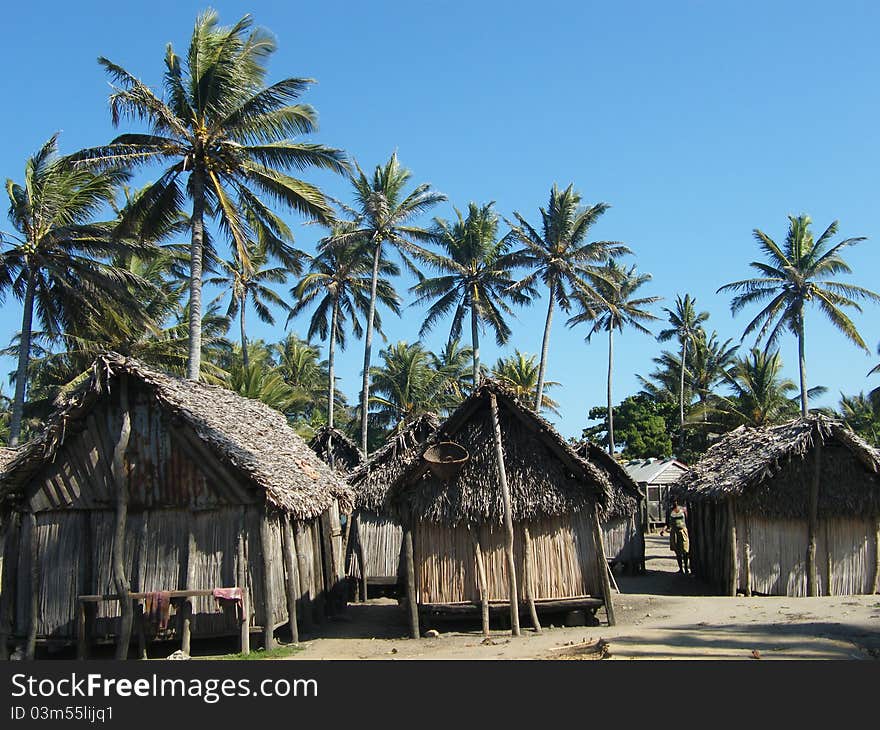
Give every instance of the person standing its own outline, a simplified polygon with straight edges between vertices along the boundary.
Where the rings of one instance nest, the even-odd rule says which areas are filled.
[[[670,537],[670,549],[675,552],[678,565],[678,573],[690,574],[689,561],[689,537],[686,522],[687,514],[686,509],[678,504],[677,499],[673,498],[671,502],[671,508],[667,517],[667,525],[664,529],[669,531]]]

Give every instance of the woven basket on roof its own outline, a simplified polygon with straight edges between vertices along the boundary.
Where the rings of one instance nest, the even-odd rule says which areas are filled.
[[[464,464],[469,458],[469,453],[465,448],[455,442],[441,442],[426,450],[423,457],[433,474],[442,480],[447,481],[457,475]]]

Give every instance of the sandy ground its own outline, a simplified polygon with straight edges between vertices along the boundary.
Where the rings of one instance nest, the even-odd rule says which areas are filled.
[[[654,659],[880,659],[880,596],[801,598],[773,597],[723,597],[704,595],[709,588],[692,577],[679,575],[666,538],[647,536],[647,574],[642,576],[615,575],[621,593],[615,596],[617,626],[607,627],[603,610],[598,611],[598,625],[562,626],[576,616],[546,616],[543,633],[537,634],[524,624],[521,637],[514,637],[499,628],[484,642],[478,622],[438,621],[431,626],[441,634],[436,638],[408,639],[404,615],[394,599],[381,598],[349,606],[348,616],[322,626],[323,637],[303,642],[303,650],[291,659],[603,659],[613,660]]]

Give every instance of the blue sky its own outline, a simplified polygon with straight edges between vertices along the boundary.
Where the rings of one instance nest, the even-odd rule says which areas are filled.
[[[876,215],[880,161],[880,48],[876,42],[880,8],[876,3],[546,2],[352,3],[214,2],[224,23],[249,12],[276,35],[280,47],[270,66],[270,79],[303,75],[319,81],[303,98],[317,108],[322,126],[314,139],[344,149],[366,169],[386,160],[395,148],[417,182],[428,181],[451,198],[437,213],[448,218],[452,206],[491,200],[508,217],[515,209],[534,222],[553,182],[575,184],[587,202],[606,201],[613,206],[594,230],[594,239],[624,240],[636,253],[635,263],[654,278],[646,293],[663,296],[670,307],[677,293],[691,292],[723,338],[740,336],[747,314],[731,318],[727,296],[714,294],[719,284],[748,275],[747,263],[759,256],[750,232],[757,226],[778,240],[784,238],[788,214],[809,213],[818,229],[839,218],[841,235],[870,237],[848,254],[858,284],[880,289],[880,224]],[[0,175],[20,180],[25,159],[58,129],[64,152],[104,142],[114,136],[107,105],[108,83],[95,58],[103,54],[155,86],[160,81],[165,43],[184,51],[196,15],[206,4],[181,1],[59,3],[36,0],[4,8]],[[564,435],[579,435],[590,406],[604,402],[606,344],[600,337],[585,345],[582,331],[568,330],[559,316],[553,327],[548,375],[564,384],[555,393],[563,414],[555,420]],[[867,376],[880,336],[880,307],[854,317],[873,354],[860,353],[815,314],[807,319],[808,384],[828,386],[822,405],[835,405],[841,392],[858,392],[880,384]],[[616,339],[615,400],[637,390],[636,372],[647,376],[661,347],[652,338],[627,331]],[[509,349],[538,353],[547,299],[520,313]],[[354,339],[340,358],[341,387],[355,400],[362,352]],[[388,339],[416,340],[422,313],[408,308],[401,319],[386,317]],[[20,303],[7,297],[0,315],[0,343],[5,344],[20,327]],[[319,230],[291,216],[300,247],[311,251]],[[323,174],[309,176],[334,196],[348,197],[343,180]],[[781,343],[788,376],[796,379],[796,343],[790,336]],[[274,329],[255,324],[253,335],[279,339],[283,322]],[[483,359],[492,363],[501,352],[485,337]],[[440,327],[427,344],[439,348],[446,334]],[[13,362],[0,359],[0,373],[12,370]],[[291,327],[304,332],[304,320]]]

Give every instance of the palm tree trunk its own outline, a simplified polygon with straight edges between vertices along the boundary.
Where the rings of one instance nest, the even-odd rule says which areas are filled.
[[[808,416],[808,396],[806,380],[805,359],[804,332],[804,326],[802,313],[801,313],[798,331],[798,343],[799,365],[801,412],[803,417]]]
[[[29,362],[32,333],[33,312],[36,283],[35,273],[31,270],[28,275],[28,279],[23,308],[22,325],[19,342],[19,352],[15,391],[11,417],[9,440],[9,445],[13,447],[17,446],[20,438]]]
[[[189,332],[187,379],[198,380],[200,375],[202,328],[201,318],[202,314],[202,278],[204,235],[204,215],[205,205],[204,180],[200,171],[193,171],[191,182],[193,201],[193,208],[191,220],[190,275]]]
[[[682,346],[682,355],[680,377],[680,421],[679,444],[679,456],[680,458],[684,448],[685,437],[684,430],[684,395],[685,373],[685,368],[687,352],[687,339],[683,339]]]
[[[334,426],[335,386],[335,375],[334,371],[335,357],[335,348],[337,333],[337,324],[339,301],[335,298],[332,312],[328,356],[328,403],[327,407],[328,411],[328,426],[331,430]]]
[[[610,455],[614,456],[615,451],[613,417],[612,396],[613,349],[613,327],[609,327],[609,349],[608,362],[607,385],[607,420],[608,442],[608,450]]]
[[[471,302],[471,316],[472,338],[473,377],[473,389],[475,390],[479,386],[480,378],[479,351],[479,331],[477,314],[473,302]]]
[[[545,377],[546,366],[549,348],[549,338],[551,327],[555,296],[555,282],[549,286],[549,302],[542,343],[542,348],[535,402],[535,411],[540,413],[543,400],[543,392]]]
[[[240,318],[241,340],[242,356],[243,366],[246,371],[249,367],[249,359],[246,332],[246,305],[247,297],[246,293],[241,297],[240,308]]]
[[[361,446],[365,459],[368,454],[368,434],[367,429],[371,355],[372,342],[376,304],[378,275],[382,241],[376,241],[374,236],[375,245],[372,272],[370,300],[365,339],[365,347],[361,403]]]

